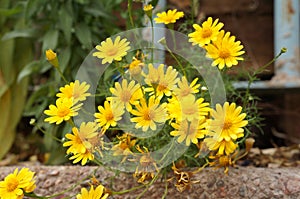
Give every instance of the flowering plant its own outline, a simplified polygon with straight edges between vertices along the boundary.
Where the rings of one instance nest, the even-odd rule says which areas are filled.
[[[50,49],[45,52],[48,60],[58,71],[65,83],[59,90],[55,104],[51,104],[44,112],[47,117],[44,122],[59,125],[65,121],[70,129],[63,140],[63,147],[67,147],[66,153],[71,161],[75,164],[80,162],[82,166],[92,162],[113,169],[133,173],[134,178],[146,188],[162,175],[166,175],[166,171],[172,168],[175,178],[175,187],[181,192],[190,188],[193,183],[199,183],[190,179],[192,173],[199,172],[206,166],[224,167],[224,173],[228,173],[230,166],[234,166],[237,160],[245,156],[253,144],[253,140],[249,139],[250,131],[246,126],[255,124],[253,113],[248,112],[253,109],[254,103],[247,104],[250,96],[240,94],[230,100],[225,99],[227,86],[233,92],[227,96],[233,96],[238,92],[230,85],[224,86],[229,83],[227,70],[237,66],[245,53],[243,45],[230,33],[222,29],[224,24],[217,19],[208,18],[200,24],[193,24],[194,31],[184,35],[174,30],[174,24],[184,17],[184,13],[176,10],[158,13],[154,19],[152,4],[148,4],[144,8],[145,13],[151,23],[151,27],[130,30],[108,38],[95,47],[94,51],[88,56],[78,71],[76,79],[72,82],[67,82],[60,70],[60,66],[56,54]],[[118,194],[118,192],[108,191],[101,185],[95,188],[92,185],[89,192],[84,187],[77,198],[91,198],[98,193],[99,198],[107,198],[109,194]],[[16,193],[15,189],[7,186],[4,180],[2,188],[0,182],[0,197]],[[170,64],[160,57],[163,54],[171,57],[173,62]],[[183,165],[187,165],[196,169],[191,172],[186,172]],[[166,25],[167,29],[155,28],[153,23]],[[157,33],[163,33],[163,37],[155,39]],[[222,80],[225,75],[227,80]],[[152,35],[148,39],[147,34]]]

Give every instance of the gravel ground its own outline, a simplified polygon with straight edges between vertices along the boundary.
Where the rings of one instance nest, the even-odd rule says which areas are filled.
[[[197,183],[193,184],[192,188],[181,193],[177,191],[173,184],[169,181],[168,185],[167,194],[165,198],[188,199],[195,198],[199,199],[220,198],[227,198],[234,199],[243,198],[264,199],[277,198],[296,199],[300,198],[300,167],[280,168],[264,168],[242,167],[231,168],[228,175],[223,174],[223,169],[216,169],[208,168],[192,176],[192,181],[200,181]],[[37,184],[36,193],[42,195],[51,195],[62,191],[69,188],[73,185],[78,184],[75,189],[61,196],[53,197],[58,199],[68,196],[75,198],[75,194],[79,192],[81,187],[88,187],[91,179],[83,179],[94,173],[96,178],[104,185],[116,191],[127,189],[137,185],[134,181],[132,175],[128,174],[119,174],[117,177],[113,172],[107,171],[104,168],[88,166],[83,167],[79,166],[30,166],[28,167],[36,173],[36,180]],[[149,188],[141,198],[161,198],[164,194],[166,190],[166,183],[159,180],[151,186]],[[110,198],[121,199],[128,199],[135,198],[145,189],[140,189],[136,191],[121,195],[110,196]],[[0,167],[0,179],[2,180],[6,175],[14,170],[16,166]]]

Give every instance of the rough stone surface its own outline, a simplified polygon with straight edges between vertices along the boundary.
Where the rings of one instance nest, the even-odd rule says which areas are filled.
[[[228,175],[224,174],[222,169],[206,169],[192,176],[192,181],[200,181],[192,185],[191,189],[181,193],[177,191],[172,182],[167,183],[159,180],[148,189],[141,198],[161,198],[166,193],[165,198],[187,199],[198,198],[202,199],[217,198],[226,198],[235,199],[244,198],[265,199],[274,198],[287,199],[300,198],[300,168],[266,168],[241,167],[237,168],[231,168]],[[36,177],[37,187],[35,192],[40,195],[50,195],[58,193],[73,186],[76,186],[72,190],[54,198],[62,198],[68,196],[72,198],[79,192],[81,187],[88,187],[91,181],[89,177],[93,174],[104,185],[108,188],[115,191],[119,191],[131,188],[138,185],[134,180],[131,174],[126,174],[122,173],[116,176],[114,172],[108,171],[101,167],[87,166],[83,167],[77,166],[30,166],[28,167],[36,173]],[[145,189],[143,188],[132,192],[120,195],[116,195],[110,196],[110,198],[121,199],[128,199],[135,198]],[[14,170],[18,166],[0,167],[0,179],[3,180],[5,176]],[[169,187],[166,189],[166,184]]]

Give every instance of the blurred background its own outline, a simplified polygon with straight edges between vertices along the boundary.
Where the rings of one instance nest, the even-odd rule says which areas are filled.
[[[64,149],[51,136],[61,137],[71,129],[65,126],[50,125],[43,122],[44,118],[43,112],[50,103],[55,103],[55,95],[61,83],[59,75],[46,60],[44,53],[46,49],[54,49],[58,56],[62,71],[69,81],[73,80],[79,66],[91,50],[104,39],[121,31],[132,28],[129,22],[127,6],[129,2],[133,2],[133,14],[136,27],[142,27],[145,23],[145,18],[142,7],[145,2],[141,1],[113,0],[0,0],[0,137],[0,164],[5,165],[20,161],[37,160],[43,163],[52,164],[59,164],[66,161]],[[222,0],[161,0],[166,7],[157,7],[155,11],[162,11],[168,9],[176,9],[185,12],[186,17],[193,17],[195,22],[199,23],[209,16],[220,19],[225,25],[225,29],[235,35],[243,44],[247,53],[245,60],[228,75],[235,75],[241,70],[255,71],[270,62],[280,51],[281,47],[286,47],[288,51],[259,74],[259,79],[252,86],[252,92],[260,98],[257,105],[259,109],[260,117],[264,118],[261,129],[252,128],[256,138],[255,145],[262,148],[300,144],[300,71],[299,0]],[[245,89],[247,85],[247,79],[241,78],[236,84],[237,89]],[[183,31],[192,25],[179,23],[175,25]],[[38,128],[47,129],[47,134],[42,134]],[[32,118],[35,118],[35,126],[29,124]],[[157,1],[153,0],[151,4],[156,5]]]

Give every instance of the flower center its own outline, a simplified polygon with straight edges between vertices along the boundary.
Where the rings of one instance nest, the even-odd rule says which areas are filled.
[[[186,115],[191,115],[195,114],[198,109],[197,108],[193,103],[191,106],[187,107],[182,107],[182,112]]]
[[[170,15],[167,15],[165,19],[166,22],[171,23],[172,23],[173,19],[174,21],[174,16]]]
[[[184,88],[186,89],[182,89],[181,92],[181,97],[183,97],[189,95],[191,93],[191,89],[189,88]]]
[[[105,117],[107,121],[110,121],[114,119],[114,116],[112,112],[108,112]]]
[[[158,91],[162,91],[166,90],[167,87],[165,83],[160,83],[157,88]]]
[[[62,117],[66,116],[70,113],[70,109],[68,107],[64,106],[63,106],[59,108],[58,111],[57,115],[60,117]]]
[[[121,94],[121,96],[120,97],[122,102],[129,102],[131,98],[131,94],[130,91],[126,90],[124,90]]]
[[[227,120],[225,120],[223,126],[223,130],[227,130],[231,128],[232,126],[232,122]]]
[[[107,51],[107,55],[109,56],[113,56],[117,54],[118,50],[119,49],[114,47],[112,48],[111,49]]]
[[[229,58],[230,56],[230,51],[227,49],[220,49],[219,53],[219,57],[223,59]]]
[[[144,113],[144,119],[148,121],[152,120],[154,117],[154,112],[151,110],[147,109]]]
[[[10,192],[15,191],[13,190],[17,189],[18,185],[19,185],[19,181],[15,178],[11,178],[7,183],[7,191]]]
[[[212,33],[211,29],[203,29],[202,34],[203,39],[204,38],[208,38],[209,37],[213,34]]]

